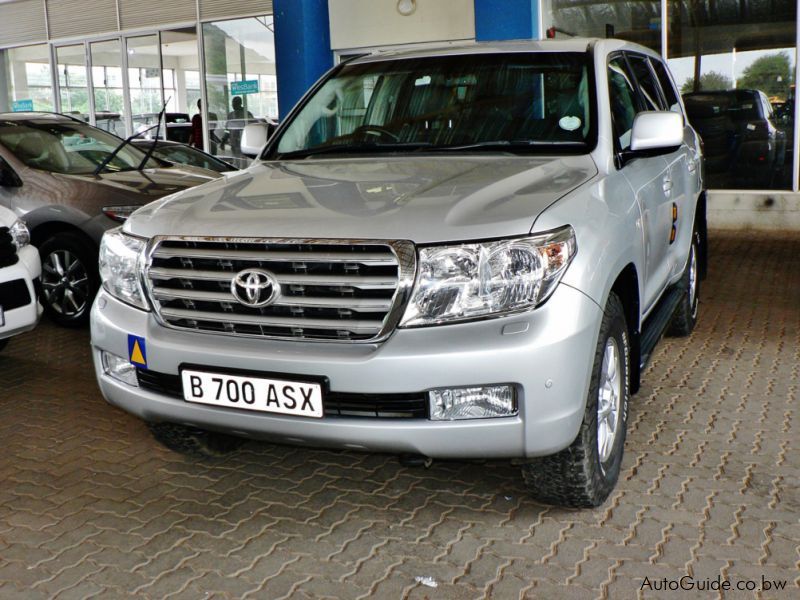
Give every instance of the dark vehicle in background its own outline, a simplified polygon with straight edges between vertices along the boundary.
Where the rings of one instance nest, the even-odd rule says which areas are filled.
[[[765,94],[761,90],[739,89],[720,91],[702,91],[682,95],[689,121],[703,140],[706,166],[707,184],[708,188],[770,188],[780,185],[785,176],[784,169],[787,146],[787,136]]]
[[[166,125],[166,135],[162,130],[160,138],[181,143],[188,144],[190,140],[192,128],[190,115],[186,113],[170,112],[164,113],[164,121]],[[132,116],[134,131],[142,131],[145,137],[152,137],[156,133],[152,130],[145,132],[144,130],[158,122],[159,113],[145,113]]]
[[[132,212],[141,206],[162,197],[218,178],[218,172],[163,161],[107,132],[72,117],[57,113],[0,113],[0,203],[26,221],[34,245],[38,247],[42,262],[43,305],[46,312],[56,323],[67,326],[77,326],[86,323],[91,303],[99,286],[98,261],[99,242],[104,232],[118,225]]]
[[[193,166],[222,173],[236,171],[237,167],[197,148],[181,143],[164,140],[158,140],[152,153],[156,158],[178,164]],[[131,142],[139,148],[146,151],[153,145],[153,140],[137,138]]]
[[[191,132],[191,118],[187,113],[165,112],[166,135],[161,128],[160,138],[185,144],[189,143]],[[96,127],[120,137],[125,137],[126,127],[123,115],[117,112],[97,111],[95,115]],[[131,116],[134,130],[141,133],[144,138],[152,139],[155,131],[150,127],[158,122],[159,113],[144,113]],[[73,112],[62,114],[89,123],[90,119],[88,113]]]

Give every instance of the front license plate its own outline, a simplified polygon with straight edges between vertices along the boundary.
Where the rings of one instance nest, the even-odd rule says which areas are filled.
[[[186,401],[223,407],[318,418],[323,416],[321,384],[203,372],[191,370],[182,370],[183,395]]]

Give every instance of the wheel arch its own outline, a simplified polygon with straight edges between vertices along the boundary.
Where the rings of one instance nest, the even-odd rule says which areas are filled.
[[[31,239],[34,246],[39,247],[47,240],[60,233],[72,233],[77,235],[91,247],[96,248],[97,246],[93,239],[79,228],[73,224],[63,221],[47,221],[34,226],[31,230]]]
[[[640,363],[641,357],[640,338],[641,328],[640,317],[641,313],[639,289],[639,278],[637,270],[633,263],[628,263],[618,275],[611,287],[611,292],[617,295],[623,306],[630,341],[631,353],[630,371],[631,375],[630,388],[631,394],[636,393],[640,385]]]

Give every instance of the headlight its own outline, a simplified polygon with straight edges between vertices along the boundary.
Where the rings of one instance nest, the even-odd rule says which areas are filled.
[[[140,281],[140,269],[146,242],[141,239],[124,234],[118,227],[105,233],[102,239],[99,254],[99,269],[104,288],[112,295],[125,302],[137,307],[147,310],[148,306]]]
[[[498,315],[534,307],[545,301],[551,294],[576,253],[576,243],[573,228],[567,226],[555,231],[529,237],[454,246],[427,247],[420,249],[418,275],[409,305],[401,322],[401,326],[415,326],[432,325]]]
[[[129,218],[132,213],[141,208],[141,205],[120,205],[118,206],[106,206],[102,208],[102,212],[111,219],[118,222],[123,223]]]
[[[30,234],[28,229],[24,222],[17,220],[11,226],[9,230],[14,243],[18,250],[30,243]]]

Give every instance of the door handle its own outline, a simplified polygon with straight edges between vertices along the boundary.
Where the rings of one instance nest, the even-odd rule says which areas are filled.
[[[668,194],[671,193],[672,187],[672,181],[669,179],[664,179],[663,181],[662,188],[664,192]]]
[[[689,160],[687,165],[687,169],[690,174],[691,174],[695,173],[696,169],[696,161],[694,160]]]

